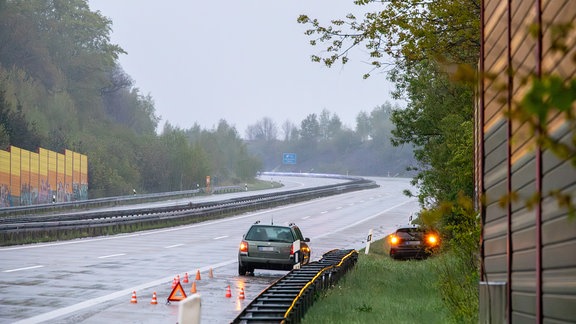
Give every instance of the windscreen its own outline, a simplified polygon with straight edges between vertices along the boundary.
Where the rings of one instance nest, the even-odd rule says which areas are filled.
[[[279,242],[292,243],[294,240],[294,238],[290,228],[286,227],[268,226],[253,226],[247,234],[245,239],[253,241],[260,241]]]

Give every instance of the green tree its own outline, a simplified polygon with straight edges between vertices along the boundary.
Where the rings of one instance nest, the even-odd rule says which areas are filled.
[[[301,141],[312,145],[317,143],[320,137],[320,125],[317,118],[317,114],[310,114],[301,122],[300,135]]]
[[[375,108],[371,111],[369,120],[370,124],[370,136],[373,142],[373,145],[382,147],[384,149],[390,145],[391,133],[394,127],[391,120],[391,116],[393,111],[392,105],[388,102],[380,106]]]
[[[371,132],[370,122],[370,118],[368,114],[364,111],[362,111],[357,115],[356,120],[356,132],[363,142],[369,139],[369,136]]]
[[[442,0],[425,2],[420,0],[390,1],[374,0],[355,0],[354,4],[361,6],[380,4],[381,10],[370,11],[366,9],[362,19],[351,13],[344,18],[334,18],[329,25],[322,25],[320,21],[305,15],[300,15],[297,21],[310,27],[304,34],[310,36],[311,46],[326,45],[322,55],[312,55],[312,60],[330,66],[339,63],[346,64],[350,59],[353,47],[363,46],[367,51],[373,70],[382,69],[391,65],[390,58],[412,62],[432,58],[449,63],[476,64],[480,45],[479,32],[480,0]],[[363,77],[369,77],[369,72]]]
[[[357,148],[361,146],[362,142],[360,136],[355,132],[349,129],[343,129],[337,133],[332,140],[335,150],[339,154],[351,154]]]
[[[191,160],[193,166],[192,170],[191,177],[193,181],[193,186],[198,184],[204,183],[206,176],[212,174],[212,169],[207,154],[202,146],[197,142],[192,144],[192,162]]]
[[[418,195],[420,202],[424,205],[429,207],[441,201],[454,201],[460,191],[471,197],[473,193],[473,147],[472,143],[473,131],[473,88],[466,84],[452,82],[434,61],[422,61],[411,66],[406,72],[395,74],[394,78],[402,86],[409,103],[405,109],[396,109],[392,114],[392,121],[396,127],[393,131],[393,145],[411,144],[415,145],[414,155],[419,163],[417,167],[418,173],[413,182],[420,188]]]
[[[204,130],[196,125],[187,131],[166,124],[162,134],[156,135],[159,119],[156,115],[152,95],[142,95],[131,79],[118,64],[118,56],[124,53],[121,47],[110,42],[111,21],[100,13],[90,11],[87,0],[18,1],[0,0],[0,123],[0,145],[7,146],[11,144],[33,151],[40,146],[56,151],[71,149],[87,155],[89,163],[89,198],[130,194],[134,188],[143,193],[192,188],[202,182],[207,175],[216,175],[223,181],[231,182],[252,179],[260,168],[259,160],[248,154],[244,144],[233,127],[222,121],[216,130]]]
[[[404,99],[407,103],[406,108],[393,110],[392,117],[395,127],[392,140],[394,145],[411,144],[415,147],[414,155],[418,163],[418,172],[413,181],[419,188],[418,197],[422,206],[438,211],[440,221],[433,225],[441,227],[445,235],[451,235],[452,239],[459,237],[477,237],[478,229],[477,218],[472,208],[461,211],[456,208],[450,213],[441,213],[443,204],[454,206],[473,194],[473,92],[475,84],[472,80],[479,55],[480,41],[480,0],[442,0],[432,1],[410,0],[401,1],[355,0],[356,5],[380,5],[379,10],[365,13],[361,20],[351,13],[344,19],[333,19],[329,25],[324,26],[316,19],[301,14],[297,21],[310,26],[306,32],[313,47],[322,44],[325,48],[321,55],[312,55],[312,60],[330,67],[337,63],[346,64],[352,57],[354,47],[364,47],[367,51],[372,68],[363,75],[366,79],[373,71],[387,69],[390,79],[396,84],[395,99]],[[467,292],[476,291],[478,268],[476,263],[466,261],[477,259],[478,241],[473,239],[470,248],[461,249],[454,243],[455,249],[464,255],[459,257],[462,273],[473,280],[463,281],[453,276],[446,276],[440,286],[446,301],[451,307],[453,318],[458,322],[473,322],[476,312],[461,311],[462,305],[472,305],[476,299],[472,298],[462,302],[453,299],[454,294],[449,290],[460,289],[468,296]]]
[[[350,13],[343,19],[334,19],[326,27],[317,20],[302,14],[297,21],[310,27],[306,32],[313,46],[326,45],[322,55],[313,55],[312,60],[330,66],[338,63],[345,64],[352,58],[352,48],[363,46],[368,52],[372,67],[363,77],[369,77],[372,71],[387,68],[391,79],[396,85],[395,98],[407,100],[406,110],[398,109],[392,114],[396,128],[393,140],[396,145],[407,143],[414,144],[418,149],[414,154],[419,163],[419,174],[413,181],[420,186],[419,197],[422,203],[434,203],[445,199],[454,200],[460,190],[470,194],[473,188],[472,169],[472,148],[463,147],[462,141],[451,143],[453,128],[445,125],[448,121],[456,122],[465,138],[469,138],[472,133],[473,83],[463,83],[455,84],[453,78],[468,77],[473,69],[478,59],[480,39],[479,30],[480,5],[478,0],[444,0],[425,2],[419,0],[391,1],[357,0],[355,4],[362,6],[380,4],[379,10],[365,13],[362,19]],[[444,167],[451,158],[453,154],[470,157],[460,163],[459,168],[447,172]],[[446,188],[442,181],[452,176],[454,172],[462,172],[458,179],[467,179],[456,183],[457,187]],[[446,73],[456,65],[456,73]]]
[[[5,100],[4,91],[0,90],[0,127],[2,125],[3,141],[15,146],[31,151],[35,150],[40,146],[42,138],[38,133],[35,125],[27,120],[21,105],[18,105],[16,111],[13,111],[10,104]]]
[[[282,125],[282,127],[283,137],[285,142],[293,141],[297,140],[299,132],[297,126],[287,119]]]
[[[343,125],[341,120],[339,116],[335,114],[333,114],[330,119],[327,128],[328,140],[333,140],[339,133],[343,131]]]
[[[317,116],[316,114],[309,114],[306,118],[301,121],[299,135],[299,140],[297,143],[296,149],[299,153],[299,157],[300,161],[304,161],[310,158],[319,152],[317,150],[320,139],[320,127]]]
[[[275,122],[269,117],[264,117],[259,121],[254,124],[247,127],[246,134],[248,140],[254,140],[273,141],[277,139],[278,135],[278,129]]]
[[[225,120],[220,120],[218,125],[214,131],[203,131],[198,134],[198,143],[202,146],[206,153],[211,167],[211,174],[207,174],[218,180],[219,184],[223,184],[227,181],[231,183],[245,182],[254,178],[261,167],[256,158],[249,154],[244,141],[240,138],[236,129],[228,124]]]

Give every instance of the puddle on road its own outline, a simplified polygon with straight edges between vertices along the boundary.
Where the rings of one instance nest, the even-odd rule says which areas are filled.
[[[201,280],[196,280],[192,274],[188,283],[183,283],[181,277],[181,285],[187,296],[191,295],[192,284],[196,281],[196,290],[201,298],[201,323],[229,323],[239,315],[244,308],[264,290],[285,275],[286,271],[257,270],[254,276],[238,276],[235,267],[216,270],[212,279],[207,273],[202,273]],[[166,301],[172,290],[172,282],[167,282],[163,284],[137,291],[138,300],[137,304],[130,303],[131,298],[130,293],[123,298],[118,298],[53,320],[52,323],[65,324],[77,323],[90,324],[98,324],[108,322],[127,322],[145,324],[176,323],[178,315],[178,302],[173,302],[167,305]],[[39,298],[44,301],[40,306],[49,309],[58,309],[64,305],[57,305],[58,299],[49,298],[46,290],[46,297]],[[10,308],[28,308],[32,302],[21,300],[13,301],[12,307],[0,299],[0,303]],[[107,289],[98,283],[87,283],[83,290],[85,294],[93,289],[100,290],[103,294]],[[158,305],[151,305],[150,300],[153,292],[157,293]],[[61,289],[59,293],[71,297],[78,292],[62,292]],[[226,297],[227,286],[230,286],[231,297]],[[245,299],[240,299],[240,293],[243,288]],[[44,295],[40,291],[38,295]]]

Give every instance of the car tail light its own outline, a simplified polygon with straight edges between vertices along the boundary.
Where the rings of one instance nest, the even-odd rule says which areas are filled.
[[[426,240],[429,245],[437,245],[438,243],[438,237],[434,234],[429,234]]]
[[[240,244],[240,248],[239,248],[241,253],[247,253],[248,251],[248,243],[246,241],[242,241]]]
[[[291,245],[290,254],[291,256],[294,255],[294,245],[293,244]]]
[[[400,238],[398,236],[394,235],[390,235],[389,239],[390,243],[390,244],[395,245],[399,243],[400,242]]]

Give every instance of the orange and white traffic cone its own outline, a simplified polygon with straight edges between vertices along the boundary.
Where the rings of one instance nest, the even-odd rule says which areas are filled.
[[[189,283],[189,279],[188,274],[186,271],[183,281],[183,283]]]
[[[196,286],[196,283],[195,280],[192,284],[192,286],[190,291],[193,295],[194,294],[197,292]]]
[[[176,283],[179,283],[180,282],[180,278],[179,273],[176,278]]]
[[[135,304],[136,302],[137,304],[137,298],[136,293],[134,290],[131,298],[131,301],[130,302]]]
[[[201,280],[200,271],[201,270],[197,270],[196,276],[195,280]]]
[[[151,300],[150,304],[154,304],[152,305],[158,304],[156,292],[153,292],[152,300]]]
[[[239,299],[245,299],[244,289],[242,287],[239,295]]]
[[[176,277],[174,277],[171,288],[174,289],[176,286],[177,285],[177,281]]]
[[[230,298],[232,296],[230,287],[228,284],[225,297],[228,298]]]
[[[209,278],[211,278],[212,280],[213,276],[213,270],[211,267],[209,270]]]

